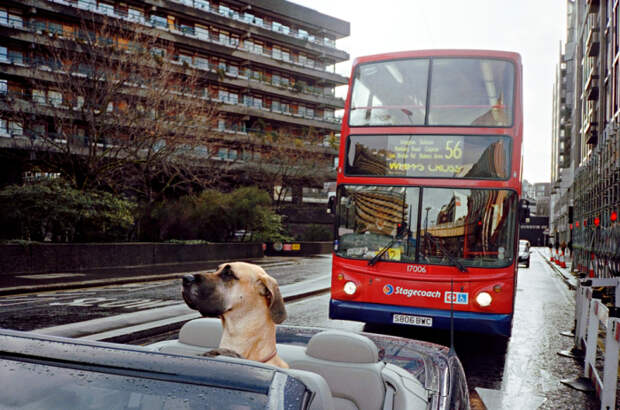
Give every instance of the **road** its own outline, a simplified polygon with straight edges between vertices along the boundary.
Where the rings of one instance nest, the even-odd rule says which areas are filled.
[[[574,295],[561,278],[546,262],[537,249],[532,255],[530,269],[520,268],[512,338],[508,340],[502,338],[462,333],[455,336],[455,349],[464,366],[471,395],[473,408],[482,408],[480,397],[487,403],[495,403],[491,408],[512,409],[595,409],[597,404],[594,397],[571,389],[560,383],[560,379],[581,375],[582,369],[577,362],[557,355],[558,351],[572,348],[572,339],[561,336],[558,332],[572,328],[574,305]],[[0,298],[0,326],[24,330],[28,330],[101,317],[111,316],[181,303],[179,280],[120,285],[59,292],[45,292]],[[285,324],[389,333],[449,345],[449,334],[415,327],[391,328],[368,326],[357,322],[328,320],[328,293],[287,303],[288,318]],[[278,264],[266,267],[267,271],[279,280],[282,285],[298,282],[315,275],[329,273],[331,257],[301,259],[295,264]],[[175,331],[165,337],[177,337]]]
[[[175,305],[184,303],[181,296],[180,275],[176,279],[95,287],[57,291],[46,291],[0,297],[0,327],[27,331],[95,319]],[[267,258],[267,263],[262,266],[283,286],[301,282],[318,275],[328,275],[331,270],[331,256],[316,256],[273,261]]]
[[[486,403],[496,403],[492,408],[501,409],[596,409],[598,404],[594,396],[574,390],[560,383],[561,379],[579,376],[584,371],[575,360],[560,357],[556,352],[572,348],[572,339],[559,335],[560,331],[572,329],[574,306],[574,292],[569,289],[558,274],[548,265],[538,250],[533,251],[530,268],[521,267],[519,271],[516,303],[512,337],[508,340],[499,337],[462,333],[455,335],[455,349],[464,367],[472,400],[472,408],[485,408],[480,405],[480,396],[484,397]],[[369,326],[356,322],[328,320],[328,307],[329,295],[323,295],[287,304],[289,316],[287,324],[305,326],[318,326],[359,331],[363,330],[398,335],[446,345],[450,343],[449,332],[428,331],[424,328],[408,327],[399,329]]]

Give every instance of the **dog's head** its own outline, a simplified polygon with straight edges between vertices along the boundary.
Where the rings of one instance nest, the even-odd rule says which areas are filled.
[[[274,323],[282,323],[286,318],[286,312],[281,294],[276,280],[267,274],[260,266],[243,262],[233,262],[220,265],[214,273],[202,273],[183,276],[182,294],[185,301],[190,308],[197,310],[204,316],[213,317],[222,316],[229,312],[239,309],[253,308],[258,303],[264,303],[267,308]]]

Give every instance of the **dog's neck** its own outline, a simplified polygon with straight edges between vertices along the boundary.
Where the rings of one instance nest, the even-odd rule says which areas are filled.
[[[254,320],[252,312],[243,317],[243,321],[238,318],[231,318],[221,317],[222,320],[223,332],[219,348],[228,348],[235,351],[245,358],[251,360],[266,362],[270,360],[275,356],[276,348],[275,342],[276,338],[276,328],[273,322],[267,322],[258,320]]]

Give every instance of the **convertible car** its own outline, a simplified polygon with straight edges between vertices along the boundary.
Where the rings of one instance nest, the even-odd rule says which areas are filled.
[[[277,352],[292,368],[284,369],[236,358],[220,356],[212,358],[201,355],[219,345],[221,326],[218,319],[201,318],[186,323],[180,331],[178,339],[159,342],[149,346],[134,346],[46,336],[33,333],[0,329],[0,409],[216,409],[357,409],[361,410],[406,409],[469,409],[468,391],[462,366],[456,355],[443,346],[391,336],[291,326],[277,326]]]

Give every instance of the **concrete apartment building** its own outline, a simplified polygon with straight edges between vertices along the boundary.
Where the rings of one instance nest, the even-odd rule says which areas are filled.
[[[616,0],[567,0],[567,36],[563,52],[560,58],[554,91],[554,111],[551,214],[550,228],[553,235],[562,242],[571,243],[577,254],[576,265],[586,265],[592,257],[608,258],[618,240],[617,213],[620,207],[620,33],[619,21],[620,3]]]
[[[208,95],[220,105],[216,130],[228,136],[215,148],[218,159],[243,161],[241,150],[227,146],[225,141],[271,130],[283,130],[301,138],[311,132],[321,142],[311,148],[325,157],[330,166],[322,170],[313,170],[328,179],[335,178],[334,166],[338,150],[330,143],[340,131],[340,123],[333,112],[344,107],[344,100],[335,96],[334,88],[348,83],[347,77],[335,73],[335,64],[349,59],[349,55],[336,47],[336,40],[349,35],[350,27],[348,22],[293,3],[281,0],[228,0],[224,1],[190,0],[132,0],[126,1],[98,0],[7,0],[0,3],[0,96],[33,93],[26,86],[29,66],[37,63],[33,50],[39,36],[70,38],[79,22],[78,13],[89,12],[122,22],[129,27],[138,25],[161,30],[161,38],[174,47],[173,59],[201,71],[208,86]],[[6,150],[16,145],[9,143],[23,136],[24,124],[12,124],[0,115],[0,149]],[[17,167],[4,161],[0,174],[9,181],[19,181],[21,176],[12,171]],[[49,88],[47,98],[64,98]],[[41,132],[56,132],[48,128]]]

